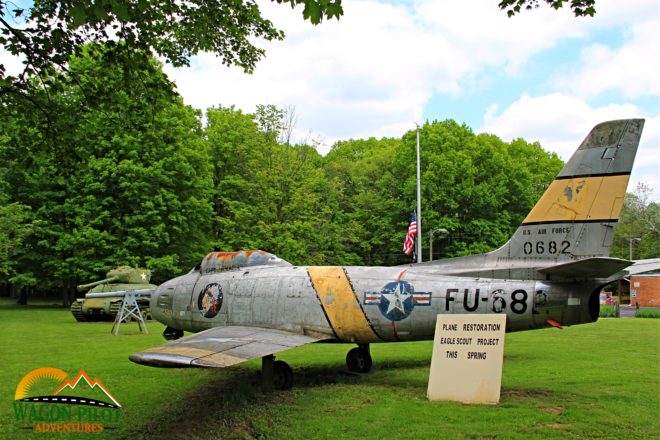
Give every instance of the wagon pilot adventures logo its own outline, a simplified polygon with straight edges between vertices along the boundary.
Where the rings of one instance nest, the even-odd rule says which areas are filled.
[[[84,370],[80,370],[76,376],[71,379],[65,371],[55,368],[40,368],[30,372],[18,383],[13,404],[14,413],[17,423],[26,429],[30,429],[36,432],[48,432],[63,433],[68,432],[97,433],[116,428],[121,416],[121,406],[108,389],[98,378],[91,379]]]

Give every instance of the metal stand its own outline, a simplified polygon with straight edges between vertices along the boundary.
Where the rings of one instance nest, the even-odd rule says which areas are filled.
[[[116,337],[119,333],[121,323],[131,318],[136,319],[141,333],[148,334],[147,327],[136,299],[136,293],[133,289],[125,293],[121,308],[117,314],[111,331]]]

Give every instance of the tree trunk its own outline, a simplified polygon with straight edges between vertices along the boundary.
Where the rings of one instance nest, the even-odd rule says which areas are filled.
[[[67,308],[71,306],[72,303],[75,298],[76,292],[76,288],[74,280],[70,279],[67,282],[66,287],[63,291],[62,294],[63,306]]]
[[[19,305],[27,305],[28,293],[28,288],[26,287],[21,287],[20,290],[18,301],[17,301]]]

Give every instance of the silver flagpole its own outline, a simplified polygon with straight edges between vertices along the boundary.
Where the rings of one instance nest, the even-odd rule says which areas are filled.
[[[420,172],[420,126],[416,123],[417,129],[417,140],[416,144],[417,162],[417,234],[418,234],[416,242],[417,252],[417,262],[420,263],[422,262],[422,216],[421,207]]]

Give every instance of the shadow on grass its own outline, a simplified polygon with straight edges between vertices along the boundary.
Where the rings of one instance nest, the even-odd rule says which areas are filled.
[[[4,299],[0,304],[0,310],[5,311],[9,311],[14,310],[18,311],[41,310],[50,310],[48,309],[57,310],[66,310],[67,308],[60,303],[52,302],[47,302],[47,301],[35,303],[34,304],[30,303],[26,305],[21,305],[14,301],[8,299]]]
[[[380,366],[367,375],[349,372],[334,365],[298,368],[294,370],[295,383],[293,390],[266,392],[262,391],[261,373],[258,369],[240,368],[227,370],[228,374],[211,379],[182,395],[172,396],[172,400],[164,405],[147,421],[122,432],[121,438],[167,439],[221,438],[232,439],[261,438],[259,423],[253,423],[254,417],[277,424],[286,423],[279,406],[283,404],[292,403],[300,397],[299,390],[337,385],[361,385],[391,387],[401,391],[402,387],[415,388],[415,394],[426,390],[426,380],[393,379],[392,373],[398,369],[408,375],[408,369],[428,368],[429,361],[419,360],[415,361],[400,361]],[[508,405],[533,404],[544,406],[547,401],[554,400],[552,391],[538,389],[508,388],[502,390],[500,404]]]
[[[142,438],[149,439],[172,438],[201,438],[214,437],[234,439],[249,438],[259,438],[261,434],[257,432],[250,420],[250,415],[268,419],[269,415],[276,418],[278,404],[294,401],[297,397],[296,390],[336,385],[358,385],[363,384],[398,388],[399,386],[418,387],[417,383],[406,381],[392,383],[391,371],[429,367],[429,360],[389,362],[383,365],[379,365],[368,375],[346,371],[344,366],[334,365],[294,368],[294,388],[289,391],[263,392],[260,369],[239,368],[226,370],[228,374],[211,379],[182,395],[172,396],[172,400],[159,409],[149,421],[122,431],[121,438]]]
[[[210,379],[202,386],[198,386],[182,395],[173,395],[171,400],[154,413],[150,419],[121,433],[121,438],[140,438],[149,439],[172,438],[199,438],[213,431],[225,432],[224,438],[250,438],[254,437],[249,424],[241,424],[237,414],[243,415],[247,409],[266,405],[271,396],[261,392],[259,377],[253,372],[238,369],[233,371],[233,375]]]

